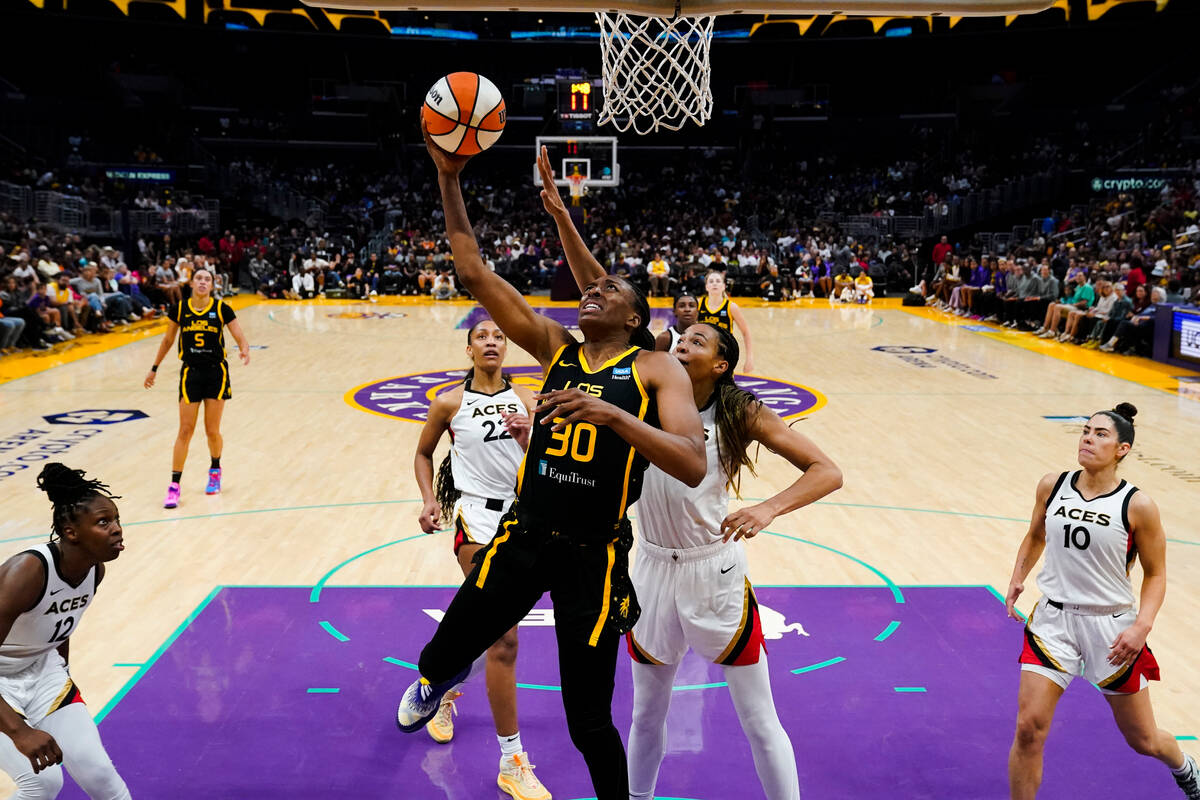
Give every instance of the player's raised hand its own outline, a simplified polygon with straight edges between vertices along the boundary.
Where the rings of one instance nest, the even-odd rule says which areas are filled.
[[[438,146],[432,139],[429,133],[425,121],[421,118],[421,130],[429,153],[437,168],[439,173],[457,176],[472,156],[457,155],[449,153]]]
[[[543,144],[537,158],[537,164],[541,178],[543,188],[540,194],[544,207],[548,213],[555,217],[569,214],[563,201],[558,187],[554,182],[554,172],[550,162],[547,148]]]
[[[48,733],[23,725],[23,729],[13,734],[11,738],[14,745],[20,753],[29,759],[34,772],[37,773],[54,765],[62,763],[62,752],[53,737]]]

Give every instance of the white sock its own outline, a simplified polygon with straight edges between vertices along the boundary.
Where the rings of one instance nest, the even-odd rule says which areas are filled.
[[[1186,754],[1184,754],[1184,763],[1178,768],[1173,768],[1172,773],[1179,777],[1185,777],[1191,772],[1193,760]]]
[[[774,706],[770,686],[766,653],[761,651],[757,664],[742,666],[724,666],[723,670],[733,704],[751,748],[756,771],[768,800],[800,800],[797,768],[792,744],[781,724]]]
[[[630,800],[649,800],[653,798],[660,767],[664,757],[667,741],[666,721],[672,696],[672,688],[678,665],[649,665],[631,661],[634,695],[633,717],[629,735],[627,752],[629,777]]]
[[[502,760],[523,752],[523,748],[519,731],[511,736],[496,735],[502,754]]]

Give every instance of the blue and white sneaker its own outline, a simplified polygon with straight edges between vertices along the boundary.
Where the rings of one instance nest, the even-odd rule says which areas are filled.
[[[468,677],[470,670],[469,666],[457,675],[444,683],[432,684],[423,677],[416,681],[408,687],[397,709],[397,723],[399,728],[406,733],[411,733],[421,729],[438,713],[444,695]]]

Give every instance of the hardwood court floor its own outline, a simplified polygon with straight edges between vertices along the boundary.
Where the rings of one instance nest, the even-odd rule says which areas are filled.
[[[140,386],[159,341],[159,325],[78,350],[79,358],[0,359],[0,556],[8,556],[46,537],[50,506],[33,483],[44,452],[107,481],[119,495],[127,549],[114,564],[72,647],[72,673],[94,713],[101,713],[216,586],[449,585],[461,580],[447,534],[418,538],[401,548],[372,549],[418,534],[419,497],[410,466],[420,424],[352,406],[353,389],[394,377],[463,368],[465,331],[456,327],[473,309],[468,303],[243,303],[238,313],[254,349],[250,366],[231,364],[233,396],[225,411],[224,492],[214,498],[203,495],[207,456],[202,430],[193,441],[179,509],[161,509],[177,420],[177,366],[169,355],[153,391]],[[1200,532],[1198,526],[1200,403],[1175,394],[1172,376],[1185,373],[1138,359],[1104,357],[882,301],[872,307],[832,308],[820,302],[768,306],[749,302],[746,311],[755,342],[755,375],[780,382],[757,384],[806,412],[795,425],[840,463],[846,487],[821,503],[780,519],[749,545],[752,578],[759,585],[937,586],[990,585],[1003,593],[1041,474],[1072,469],[1080,417],[1125,400],[1139,406],[1137,443],[1121,474],[1157,500],[1168,535],[1169,589],[1152,641],[1165,680],[1153,688],[1159,723],[1180,736],[1200,735],[1200,673],[1193,656],[1200,631]],[[784,461],[763,451],[758,476],[742,480],[746,499],[766,497],[795,479]],[[533,360],[513,346],[507,364],[528,366]],[[1039,595],[1031,580],[1021,607],[1027,610]]]

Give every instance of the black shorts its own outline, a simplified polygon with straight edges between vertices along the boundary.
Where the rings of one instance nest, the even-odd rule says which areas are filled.
[[[476,566],[466,582],[502,603],[505,596],[523,596],[531,590],[550,591],[558,634],[595,646],[603,633],[622,634],[632,629],[641,612],[628,570],[628,554],[633,542],[631,522],[623,519],[609,531],[586,534],[555,531],[522,513],[515,502],[499,524],[496,537],[473,557]]]
[[[220,399],[227,400],[231,398],[231,389],[228,366],[223,362],[215,364],[183,365],[180,375],[179,396],[180,402],[193,403],[200,402],[205,399]]]

